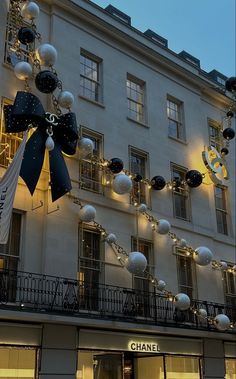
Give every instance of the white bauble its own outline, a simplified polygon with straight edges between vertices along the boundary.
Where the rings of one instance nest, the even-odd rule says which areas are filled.
[[[214,323],[216,327],[219,331],[223,331],[227,330],[230,326],[230,321],[228,317],[229,316],[227,316],[223,314],[218,314],[214,319]]]
[[[89,222],[93,221],[96,216],[96,210],[93,206],[89,205],[85,205],[79,210],[78,215],[80,220],[84,222]]]
[[[51,136],[49,136],[46,141],[45,144],[45,146],[48,151],[52,151],[54,149],[55,145],[54,141]]]
[[[187,247],[187,241],[184,239],[180,239],[179,244],[179,246],[183,248]]]
[[[39,6],[34,2],[28,2],[24,4],[21,10],[21,14],[23,18],[30,19],[30,20],[34,19],[38,17],[40,12]]]
[[[182,311],[189,309],[190,305],[190,299],[187,294],[182,293],[180,293],[176,295],[174,299],[174,303],[176,308]]]
[[[132,274],[136,275],[140,275],[143,274],[144,270],[146,269],[147,263],[146,257],[140,252],[131,252],[126,262],[126,267],[128,271]]]
[[[59,105],[63,108],[71,108],[74,102],[74,97],[72,93],[68,91],[61,91],[58,97],[58,101]]]
[[[25,80],[30,78],[32,75],[32,67],[28,62],[20,61],[22,62],[18,62],[14,67],[14,72],[17,78],[21,80]]]
[[[166,285],[165,281],[161,280],[158,280],[157,285],[157,289],[161,291],[163,291],[165,289]]]
[[[222,271],[227,270],[228,266],[228,264],[224,261],[220,261],[220,268]]]
[[[137,209],[140,213],[146,212],[147,210],[147,205],[143,203],[142,204],[141,203]]]
[[[206,247],[202,246],[200,247],[198,247],[193,254],[193,258],[196,263],[201,266],[204,266],[209,265],[213,258],[213,255],[210,249]]]
[[[132,181],[127,175],[121,174],[117,174],[112,183],[112,187],[114,192],[121,195],[123,194],[130,193],[132,189]]]
[[[204,308],[200,308],[198,311],[199,316],[203,317],[204,318],[208,317],[207,316],[207,312]]]
[[[115,243],[117,240],[117,238],[115,234],[111,233],[106,237],[106,241],[109,243]]]
[[[57,59],[57,51],[54,46],[50,45],[52,44],[44,43],[39,46],[36,51],[36,55],[42,65],[47,66],[53,66],[55,63]]]
[[[157,228],[157,232],[160,234],[164,234],[163,235],[168,233],[169,232],[171,227],[170,223],[167,220],[161,219],[158,222]]]
[[[78,141],[79,155],[81,159],[85,158],[89,155],[93,153],[94,148],[94,144],[92,140],[88,138],[84,138],[84,137]]]

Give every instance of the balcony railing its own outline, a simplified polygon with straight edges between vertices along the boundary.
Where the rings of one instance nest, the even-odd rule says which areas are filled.
[[[9,271],[5,270],[0,272],[0,309],[25,310],[33,312],[41,312],[72,315],[75,317],[85,317],[133,322],[137,322],[147,324],[161,325],[197,329],[202,329],[215,330],[215,328],[205,320],[201,320],[189,311],[180,311],[176,310],[174,304],[155,291],[151,292],[144,292],[131,289],[95,283],[89,284],[72,279],[23,272]],[[236,308],[205,301],[193,300],[192,303],[198,309],[202,308],[206,309],[208,315],[214,317],[219,313],[223,313],[229,316],[231,321],[235,321],[236,313]]]

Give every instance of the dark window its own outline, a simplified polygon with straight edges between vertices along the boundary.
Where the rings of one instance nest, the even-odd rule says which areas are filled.
[[[216,211],[217,229],[218,233],[224,234],[227,235],[228,233],[227,220],[227,216],[226,197],[226,190],[225,188],[216,186],[215,189],[215,203]]]
[[[130,150],[130,170],[133,175],[137,174],[141,175],[144,180],[147,176],[148,156],[148,154],[132,148]],[[132,203],[136,202],[140,204],[141,203],[147,203],[146,185],[142,182],[137,182],[133,181],[133,186],[131,196],[131,201]]]
[[[185,255],[184,253],[178,252],[177,259],[178,280],[179,288],[179,292],[187,294],[190,298],[196,297],[194,293],[195,291],[194,285],[195,281],[195,267],[193,261],[191,257]]]
[[[187,170],[187,169],[184,168],[179,166],[172,165],[172,181],[174,181],[175,185],[173,185],[172,194],[173,192],[174,217],[182,219],[188,221],[190,220],[190,201],[188,189],[184,183]]]
[[[167,99],[167,106],[168,126],[168,135],[177,139],[184,140],[185,138],[184,128],[183,121],[183,104],[180,102],[176,100],[171,99]]]
[[[85,97],[91,100],[96,101],[101,101],[100,90],[100,68],[101,60],[92,56],[92,55],[86,52],[82,51],[80,57],[80,94]]]
[[[127,74],[127,79],[126,84],[127,90],[128,112],[128,116],[136,121],[143,123],[145,121],[144,108],[144,86],[145,86],[144,82],[143,82],[128,75]]]
[[[215,122],[209,121],[208,128],[209,126],[209,140],[210,146],[214,147],[219,152],[220,152],[222,143],[222,136],[221,129],[220,125]]]

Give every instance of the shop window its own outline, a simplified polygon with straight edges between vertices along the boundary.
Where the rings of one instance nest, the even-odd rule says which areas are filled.
[[[80,95],[81,95],[90,100],[98,102],[101,102],[101,69],[102,61],[100,58],[96,57],[92,54],[82,49],[81,48],[80,61]]]
[[[195,298],[196,300],[196,290],[195,286],[196,282],[196,276],[195,265],[191,257],[192,256],[186,256],[185,252],[181,252],[178,248],[176,257],[177,261],[178,282],[179,286],[179,292],[187,294],[190,298],[190,299]]]
[[[81,225],[79,229],[80,246],[79,253],[79,261],[78,280],[80,281],[79,288],[79,294],[80,306],[83,308],[97,311],[99,306],[99,284],[103,282],[103,275],[104,269],[102,260],[101,247],[101,234],[93,229],[85,228]]]
[[[135,175],[136,174],[141,175],[143,179],[147,178],[149,175],[149,158],[148,153],[145,152],[134,148],[133,147],[129,147],[129,151],[130,169],[131,173]],[[137,182],[133,181],[133,186],[131,196],[131,203],[137,202],[139,204],[143,203],[147,204],[148,203],[147,194],[147,186],[142,182]]]
[[[135,292],[135,301],[136,311],[137,315],[146,317],[150,316],[152,302],[150,297],[152,293],[149,293],[150,289],[150,281],[145,274],[133,277],[133,288]],[[147,260],[147,265],[146,272],[153,274],[154,269],[153,260],[153,243],[149,241],[143,239],[139,239],[137,244],[137,238],[132,237],[132,251],[138,251],[144,254]]]
[[[220,152],[222,144],[222,140],[221,125],[215,121],[209,120],[208,122],[209,138],[209,142],[210,146],[214,147],[218,152]]]
[[[166,358],[165,356],[166,374],[166,379],[200,379],[200,362],[199,358],[191,357],[179,357],[167,356]]]
[[[136,78],[128,74],[127,75],[126,86],[127,92],[128,112],[128,116],[132,119],[138,122],[144,123],[145,121],[145,105],[144,101],[145,91],[145,83],[139,79]]]
[[[0,131],[0,166],[7,168],[8,166],[11,162],[21,142],[23,137],[23,133],[13,133],[15,134],[7,133],[5,132],[5,128],[4,109],[6,106],[12,104],[12,102],[6,98],[2,98],[1,103],[1,110]]]
[[[15,301],[16,294],[17,278],[17,271],[20,253],[21,227],[22,218],[22,214],[13,211],[10,227],[9,235],[7,244],[0,244],[0,286],[1,288],[0,293],[0,297],[2,302]]]
[[[134,368],[135,366],[135,378],[139,379],[143,378],[154,379],[165,379],[164,372],[164,366],[163,357],[155,357],[157,356],[149,357],[145,357],[140,356],[140,357],[135,359]]]
[[[224,187],[219,186],[215,186],[215,203],[216,213],[217,229],[218,233],[228,235],[227,215],[227,211],[226,192],[226,188]]]
[[[36,350],[27,348],[14,348],[16,347],[4,348],[0,347],[0,379],[4,379],[8,378],[13,379],[32,379],[36,378]]]
[[[181,140],[185,140],[185,134],[183,118],[183,103],[178,100],[171,97],[167,97],[167,107],[168,127],[168,133],[169,137],[172,137]]]
[[[85,379],[89,378],[94,379],[123,379],[123,360],[122,353],[117,353],[98,351],[79,351],[78,364],[76,379]]]
[[[103,173],[97,165],[91,163],[90,159],[84,159],[80,161],[80,188],[83,189],[94,192],[99,193],[103,193],[102,184],[102,177]],[[81,127],[81,137],[88,138],[92,140],[94,144],[93,157],[98,159],[102,158],[103,154],[103,137],[102,135],[91,130],[86,128]],[[90,158],[92,157],[87,157]]]
[[[229,359],[225,359],[225,364],[226,374],[225,379],[236,379],[236,359],[231,359],[227,358]]]
[[[187,169],[183,167],[175,165],[176,164],[171,164],[172,180],[176,183],[173,186],[172,195],[173,193],[173,206],[174,216],[177,218],[184,219],[182,220],[190,221],[190,198],[188,189],[185,184],[183,184],[185,180],[185,176],[187,172]]]

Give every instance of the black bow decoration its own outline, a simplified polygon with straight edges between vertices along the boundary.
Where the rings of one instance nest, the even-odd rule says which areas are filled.
[[[45,112],[40,100],[33,94],[26,92],[18,91],[13,105],[8,105],[4,108],[5,120],[5,128],[7,133],[13,133],[25,131],[31,127],[37,127],[27,142],[21,167],[20,175],[25,182],[32,196],[33,195],[42,169],[45,152],[45,143],[49,135],[51,135],[55,144],[53,150],[49,151],[50,175],[50,182],[52,194],[52,201],[55,201],[71,190],[72,187],[69,175],[62,152],[69,155],[75,155],[78,137],[76,118],[75,114],[71,112],[58,116]],[[47,134],[49,129],[54,134]]]

